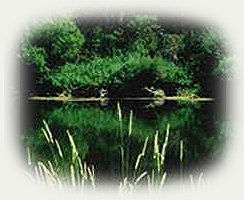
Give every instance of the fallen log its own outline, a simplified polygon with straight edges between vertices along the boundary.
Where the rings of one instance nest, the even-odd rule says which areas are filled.
[[[83,97],[64,97],[66,96],[58,97],[53,97],[37,96],[36,96],[29,97],[29,100],[36,101],[60,101],[79,102],[87,102],[104,101],[117,99],[118,100],[137,101],[158,101],[162,100],[162,101],[166,100],[171,101],[214,101],[214,98],[204,97],[196,97],[178,96],[174,96],[156,97],[158,98],[152,97],[120,97],[114,98],[102,97],[104,98],[96,97],[91,97],[87,98]]]

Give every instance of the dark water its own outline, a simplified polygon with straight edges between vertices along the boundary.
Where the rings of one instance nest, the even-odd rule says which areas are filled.
[[[145,139],[149,138],[145,156],[140,165],[140,171],[151,169],[155,167],[155,162],[153,156],[154,142],[156,131],[158,132],[158,138],[161,149],[165,139],[166,128],[169,123],[170,127],[170,133],[166,153],[164,169],[168,174],[168,179],[177,177],[181,174],[187,176],[191,173],[198,173],[207,171],[208,166],[210,166],[217,160],[223,151],[225,138],[224,123],[218,110],[216,102],[194,103],[185,104],[174,101],[166,101],[162,106],[156,107],[147,106],[151,102],[119,101],[122,115],[122,122],[119,121],[118,101],[109,102],[108,105],[100,105],[100,103],[74,103],[46,102],[30,101],[28,104],[29,119],[24,129],[24,140],[25,146],[29,148],[32,153],[32,161],[39,161],[52,160],[52,153],[41,131],[41,127],[43,127],[43,118],[47,121],[54,137],[59,141],[63,151],[69,157],[71,151],[66,132],[68,130],[73,135],[80,157],[89,164],[94,164],[96,171],[98,181],[107,180],[118,180],[121,176],[121,154],[120,149],[122,145],[127,153],[126,162],[128,163],[127,176],[133,176],[133,172],[136,160],[138,155],[142,150]],[[183,158],[180,162],[180,141],[182,141],[183,147]],[[131,135],[128,137],[129,129],[129,122],[130,114],[132,117]],[[62,167],[69,169],[65,162]]]

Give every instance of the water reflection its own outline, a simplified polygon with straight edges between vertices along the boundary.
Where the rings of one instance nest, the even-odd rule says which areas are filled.
[[[217,159],[222,151],[224,139],[224,131],[220,131],[221,123],[218,119],[216,111],[213,108],[213,103],[183,105],[179,103],[165,103],[163,107],[147,108],[148,102],[136,103],[127,101],[119,103],[122,110],[122,122],[120,123],[117,106],[117,102],[109,102],[109,106],[105,107],[98,104],[86,103],[79,103],[51,104],[34,103],[37,108],[37,118],[33,125],[25,131],[25,143],[33,152],[33,161],[42,160],[51,160],[51,153],[52,149],[49,148],[41,131],[42,125],[42,119],[45,119],[49,125],[52,132],[58,140],[63,148],[64,154],[69,154],[71,150],[67,143],[68,137],[65,131],[69,130],[72,133],[77,145],[78,152],[82,159],[97,166],[98,177],[105,177],[118,178],[120,175],[120,154],[119,149],[122,142],[130,149],[129,163],[135,163],[138,155],[141,151],[143,143],[147,137],[149,138],[147,154],[141,168],[152,168],[154,137],[157,130],[159,141],[162,145],[165,136],[167,124],[170,124],[170,134],[166,157],[165,168],[171,174],[178,174],[180,167],[186,173],[191,170],[199,169],[199,163],[203,164],[213,160]],[[130,141],[127,141],[125,136],[128,135],[129,128],[128,126],[130,113],[133,113]],[[180,142],[183,146],[183,165],[180,161]],[[134,165],[129,165],[128,174],[133,174],[133,169]],[[64,164],[63,168],[69,168]],[[67,158],[71,159],[68,155]]]

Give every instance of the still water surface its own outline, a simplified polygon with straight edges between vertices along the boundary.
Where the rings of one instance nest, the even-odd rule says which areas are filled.
[[[148,137],[148,144],[145,157],[140,164],[140,171],[146,170],[154,167],[155,164],[153,156],[154,142],[156,131],[158,135],[159,144],[162,146],[164,142],[167,124],[170,124],[170,132],[168,144],[166,151],[164,170],[168,173],[167,179],[170,181],[182,175],[187,177],[190,173],[194,174],[198,173],[205,172],[208,166],[218,159],[223,150],[225,138],[224,137],[223,122],[220,115],[217,111],[215,102],[204,102],[183,104],[175,101],[166,101],[162,106],[156,107],[151,106],[150,102],[144,101],[139,102],[131,101],[119,101],[119,107],[121,108],[122,122],[119,121],[118,106],[118,102],[114,101],[108,102],[108,105],[101,105],[100,103],[48,102],[30,101],[28,106],[30,111],[29,122],[24,131],[24,144],[32,151],[32,160],[35,161],[39,160],[43,161],[52,160],[51,156],[52,152],[40,131],[43,126],[42,119],[46,120],[55,138],[57,138],[65,154],[70,151],[66,132],[68,129],[73,136],[81,158],[89,164],[94,164],[98,181],[109,180],[118,180],[121,176],[121,154],[120,149],[122,145],[128,153],[127,158],[128,167],[127,172],[127,176],[132,176],[136,160],[138,155],[142,150],[145,139]],[[180,162],[180,143],[182,143],[183,158]],[[130,137],[128,136],[130,123],[129,122],[130,116],[132,120]]]

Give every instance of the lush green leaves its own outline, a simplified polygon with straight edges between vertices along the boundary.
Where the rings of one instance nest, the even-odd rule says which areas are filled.
[[[192,83],[192,79],[190,75],[182,68],[177,66],[173,63],[165,60],[160,57],[152,58],[148,56],[144,56],[138,53],[132,53],[125,56],[122,55],[118,56],[104,58],[96,57],[91,62],[83,63],[78,65],[74,64],[66,64],[65,66],[61,66],[58,70],[54,71],[51,77],[52,83],[57,86],[65,89],[71,91],[79,88],[90,87],[98,88],[101,87],[111,87],[115,88],[121,87],[123,84],[132,79],[143,71],[147,70],[156,71],[157,81],[162,82],[176,83],[182,86],[190,86]]]
[[[63,64],[67,62],[75,62],[82,46],[85,41],[85,39],[83,35],[74,22],[68,19],[63,19],[61,20],[57,20],[45,23],[42,23],[36,27],[34,27],[31,31],[26,34],[25,39],[25,43],[29,44],[27,49],[23,49],[22,55],[23,54],[25,55],[29,48],[40,48],[45,50],[46,54],[45,61],[50,68],[51,68],[57,65]]]
[[[133,41],[131,49],[134,51],[140,52],[145,54],[150,53],[155,53],[157,49],[158,45],[159,39],[160,34],[162,34],[162,28],[158,25],[156,17],[144,16],[138,16],[128,22],[128,27],[131,32],[131,36],[133,39]]]
[[[50,86],[57,89],[64,89],[70,92],[82,89],[96,90],[102,87],[114,89],[122,87],[132,80],[146,77],[139,77],[146,72],[150,71],[153,76],[145,78],[151,79],[147,83],[154,84],[158,87],[164,88],[165,84],[174,85],[174,95],[177,90],[188,89],[196,91],[200,91],[198,87],[207,88],[207,80],[211,80],[211,77],[219,77],[226,80],[230,63],[221,43],[223,40],[215,30],[206,28],[192,29],[189,27],[170,27],[160,22],[156,17],[144,16],[139,16],[132,18],[120,19],[110,24],[109,20],[105,23],[90,23],[82,25],[77,18],[77,25],[74,21],[67,19],[56,20],[45,23],[42,23],[32,29],[25,35],[21,49],[21,55],[26,65],[33,66],[38,75],[36,82],[41,82],[46,81],[51,84]]]
[[[22,56],[26,63],[30,64],[28,65],[33,65],[35,66],[37,71],[39,72],[43,72],[47,69],[46,66],[46,61],[47,55],[45,49],[40,47],[36,47],[29,45],[27,45],[22,47]]]

